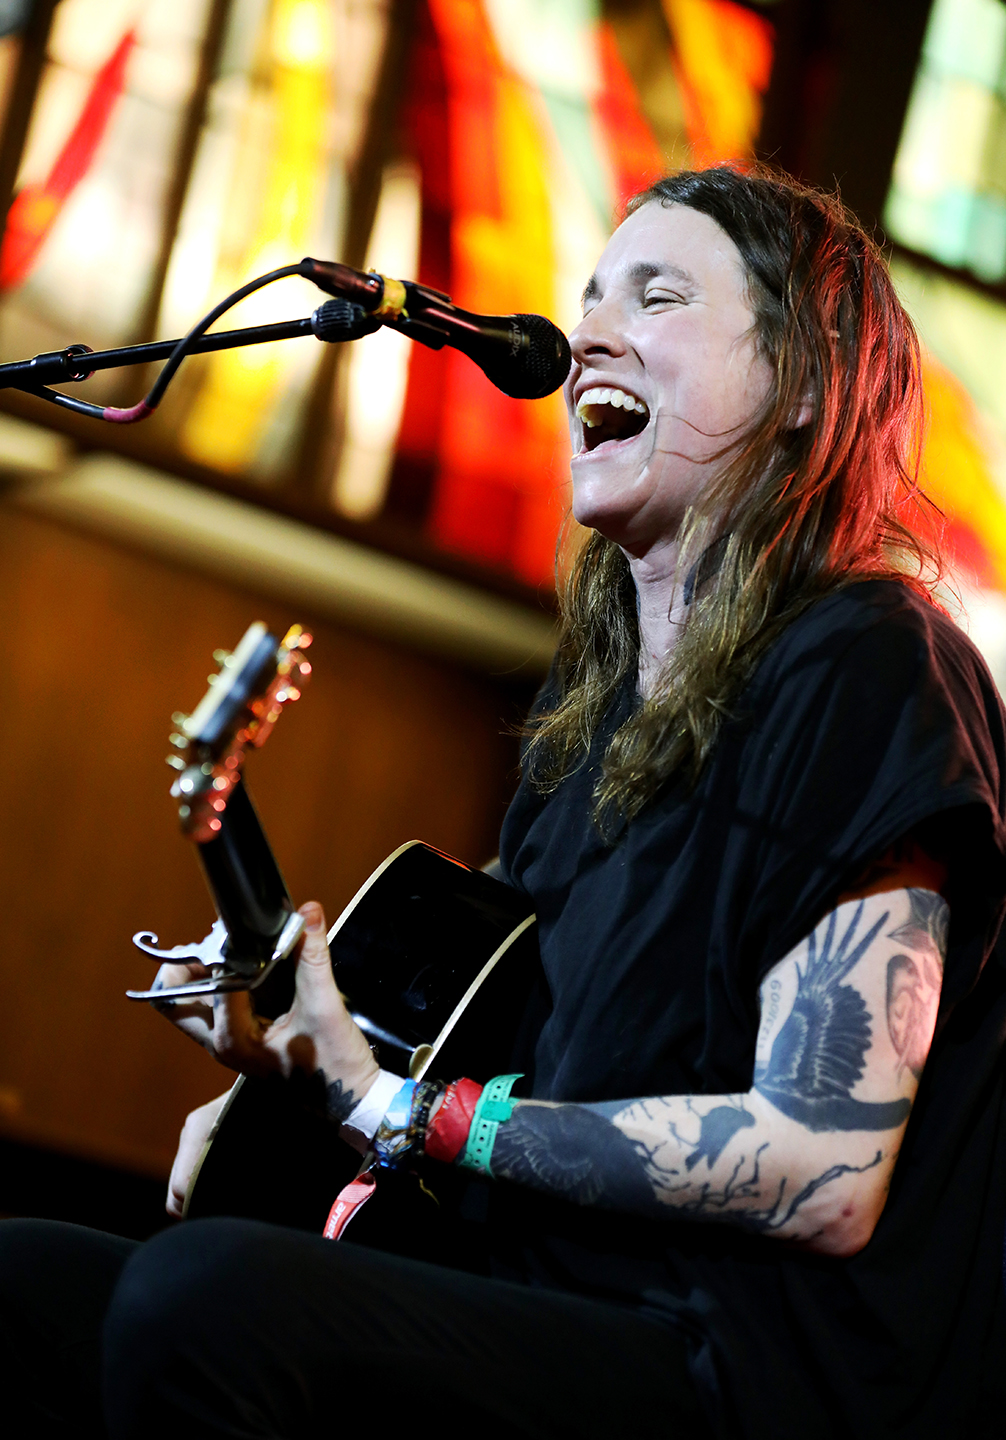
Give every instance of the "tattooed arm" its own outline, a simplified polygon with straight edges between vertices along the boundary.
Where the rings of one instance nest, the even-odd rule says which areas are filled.
[[[946,946],[948,907],[934,890],[913,885],[892,890],[890,875],[865,877],[862,896],[844,900],[766,976],[760,991],[761,1014],[753,1087],[740,1094],[671,1096],[597,1104],[518,1103],[510,1120],[500,1125],[491,1161],[493,1174],[583,1204],[624,1210],[652,1217],[728,1222],[750,1231],[800,1242],[821,1253],[852,1255],[866,1243],[879,1217],[934,1029]],[[900,863],[890,872],[898,878],[922,879],[918,868]]]

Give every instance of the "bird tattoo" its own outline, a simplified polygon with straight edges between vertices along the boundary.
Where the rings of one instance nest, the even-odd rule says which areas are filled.
[[[862,997],[853,986],[842,984],[889,918],[887,911],[857,940],[863,909],[861,901],[840,936],[836,911],[829,916],[822,938],[815,930],[809,937],[806,964],[797,968],[797,990],[792,1009],[774,1040],[768,1060],[755,1068],[755,1086],[778,1110],[814,1131],[885,1130],[902,1125],[912,1106],[908,1099],[877,1103],[853,1099],[851,1092],[863,1073],[865,1056],[871,1040],[870,1014]]]

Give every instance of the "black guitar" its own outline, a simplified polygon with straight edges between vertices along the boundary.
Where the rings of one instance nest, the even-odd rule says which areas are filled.
[[[493,1074],[506,1069],[529,1024],[539,968],[533,912],[520,892],[420,841],[404,843],[375,871],[332,926],[328,937],[334,975],[356,1021],[377,1047],[382,1065],[405,1075]],[[247,750],[263,744],[285,704],[298,698],[311,670],[303,654],[311,639],[296,625],[280,642],[259,623],[250,628],[232,655],[217,654],[222,669],[191,716],[176,715],[169,762],[178,772],[172,788],[184,832],[194,841],[219,917],[207,937],[195,944],[159,950],[155,933],[139,932],[133,943],[162,962],[201,961],[210,976],[180,986],[127,992],[130,999],[160,1002],[236,990],[252,990],[257,1013],[272,1019],[288,1010],[293,994],[293,967],[287,960],[303,929],[244,783],[242,767]],[[239,1214],[320,1230],[335,1195],[360,1159],[287,1083],[241,1078],[234,1085],[189,1185],[186,1215]]]

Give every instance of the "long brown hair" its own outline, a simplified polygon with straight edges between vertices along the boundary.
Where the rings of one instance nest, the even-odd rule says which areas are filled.
[[[818,599],[860,578],[897,577],[930,599],[941,570],[937,551],[910,528],[923,498],[917,485],[922,406],[918,340],[878,249],[836,197],[806,188],[779,174],[720,166],[662,179],[630,201],[628,214],[648,203],[686,205],[712,218],[734,242],[743,262],[758,345],[775,372],[772,393],[684,526],[682,556],[696,578],[686,623],[652,693],[620,727],[608,745],[595,794],[595,819],[611,835],[676,774],[694,784],[739,691],[768,646],[795,617]],[[547,793],[584,760],[595,729],[623,680],[638,669],[639,647],[635,587],[622,549],[594,531],[560,575],[561,629],[550,704],[529,721],[525,766],[535,787]],[[720,536],[713,564],[697,557],[712,520]],[[794,417],[810,402],[811,421],[794,429]]]

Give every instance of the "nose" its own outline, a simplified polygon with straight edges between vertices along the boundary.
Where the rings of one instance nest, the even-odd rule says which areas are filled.
[[[616,304],[601,298],[585,315],[568,337],[574,361],[581,368],[593,360],[621,355],[626,352],[627,345],[619,323],[619,313]]]

